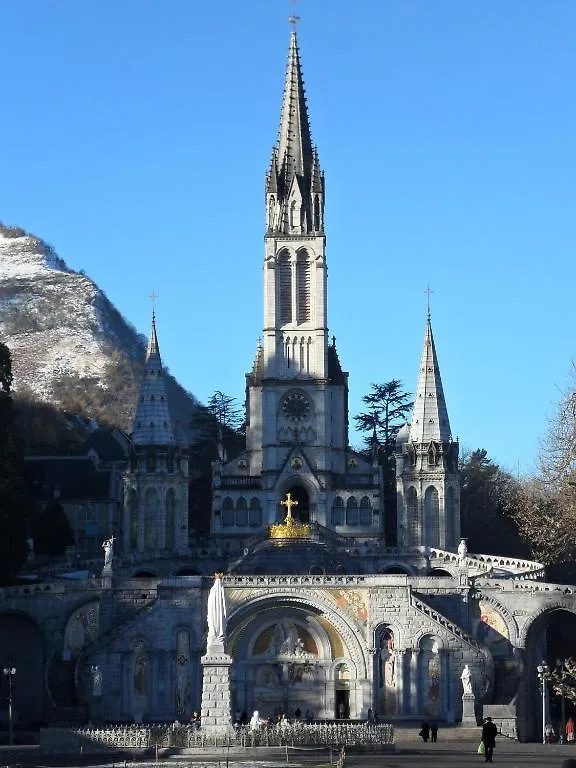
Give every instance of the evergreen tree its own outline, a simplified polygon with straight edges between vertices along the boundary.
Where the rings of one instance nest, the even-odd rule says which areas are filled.
[[[406,416],[412,409],[411,393],[403,392],[401,380],[393,379],[387,382],[371,385],[371,391],[361,399],[368,409],[354,417],[358,430],[364,433],[365,453],[375,459],[382,468],[383,478],[383,497],[386,540],[388,544],[395,544],[397,535],[396,514],[396,487],[394,449],[396,437],[399,430],[406,420]]]
[[[28,553],[28,519],[32,509],[32,503],[24,492],[23,471],[24,466],[22,449],[18,438],[15,414],[11,395],[12,379],[11,356],[8,347],[0,342],[0,583],[9,583],[18,573],[25,561]]]
[[[517,524],[510,515],[510,510],[516,504],[521,485],[508,473],[503,470],[489,458],[486,450],[479,449],[463,455],[460,461],[461,493],[461,535],[468,539],[468,548],[472,552],[522,557],[530,557],[530,549],[523,539]]]

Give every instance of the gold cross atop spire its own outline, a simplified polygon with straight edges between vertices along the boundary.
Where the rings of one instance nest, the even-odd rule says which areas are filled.
[[[291,510],[293,506],[298,506],[299,502],[296,500],[292,500],[290,491],[286,493],[286,499],[280,502],[283,507],[284,505],[287,509],[287,513],[285,521],[287,525],[292,519],[292,514]]]
[[[288,19],[293,31],[296,31],[296,26],[300,18],[296,13],[296,4],[298,0],[290,0],[292,8],[292,12]]]
[[[430,295],[434,293],[433,289],[432,291],[430,287],[429,284],[424,292],[426,294],[427,298],[427,318],[430,319]]]

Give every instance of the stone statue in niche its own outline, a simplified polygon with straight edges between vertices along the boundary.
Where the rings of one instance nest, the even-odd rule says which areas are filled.
[[[102,695],[103,674],[101,668],[97,665],[91,666],[92,680],[92,696],[98,697]]]

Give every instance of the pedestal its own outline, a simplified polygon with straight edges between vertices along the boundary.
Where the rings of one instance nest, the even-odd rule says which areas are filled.
[[[230,674],[230,668],[232,664],[232,657],[225,653],[223,647],[213,646],[207,648],[207,654],[200,659],[203,670],[202,699],[201,706],[201,730],[210,733],[226,734],[234,732],[231,714]]]
[[[475,710],[475,696],[472,694],[463,694],[462,699],[462,717],[461,726],[474,727],[477,727],[477,722]]]
[[[112,579],[113,573],[111,564],[103,567],[101,574],[102,582],[102,589],[112,589]]]

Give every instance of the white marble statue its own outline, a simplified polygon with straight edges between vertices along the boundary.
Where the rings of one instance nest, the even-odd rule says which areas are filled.
[[[222,583],[222,579],[220,574],[216,574],[213,584],[208,597],[207,616],[208,629],[207,646],[224,643],[226,624],[226,608],[224,590]]]
[[[470,669],[467,663],[463,669],[461,675],[461,680],[463,688],[463,695],[473,695],[472,681],[472,677]]]
[[[114,535],[111,538],[104,541],[102,545],[104,552],[104,567],[111,567],[114,554]]]
[[[103,676],[102,671],[99,666],[96,665],[91,668],[92,676],[92,695],[97,697],[102,695],[102,690]]]
[[[468,552],[467,546],[466,539],[461,539],[457,550],[459,563],[464,563],[466,559]]]
[[[249,723],[250,730],[259,730],[265,722],[264,720],[260,718],[258,710],[255,710]]]

